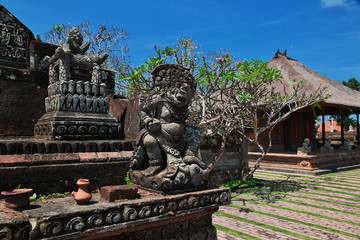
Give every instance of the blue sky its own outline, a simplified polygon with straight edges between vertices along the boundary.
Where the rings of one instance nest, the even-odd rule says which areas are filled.
[[[128,42],[132,63],[136,66],[153,54],[153,47],[156,43],[160,48],[173,45],[180,37],[192,37],[200,46],[205,53],[219,49],[231,50],[232,54],[241,59],[259,58],[266,61],[270,60],[278,48],[282,51],[286,49],[288,54],[314,70],[331,78],[340,81],[355,77],[360,81],[360,0],[304,0],[300,1],[286,0],[268,0],[248,1],[230,0],[226,1],[206,0],[176,0],[108,1],[104,0],[100,1],[91,0],[85,1],[68,0],[56,1],[2,0],[0,4],[4,6],[34,33],[43,37],[45,33],[57,24],[68,23],[75,25],[80,23],[84,20],[91,21],[94,26],[103,23],[109,25],[122,26],[129,34]]]

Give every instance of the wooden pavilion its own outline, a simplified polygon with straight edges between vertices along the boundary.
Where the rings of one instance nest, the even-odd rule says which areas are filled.
[[[277,145],[283,144],[283,150],[294,150],[302,144],[304,138],[309,138],[313,144],[315,141],[316,132],[315,123],[316,116],[322,116],[323,123],[322,126],[325,127],[324,122],[324,115],[337,115],[344,116],[352,114],[356,114],[357,120],[360,112],[360,92],[354,90],[347,87],[340,83],[314,71],[298,61],[286,56],[286,50],[283,54],[278,51],[275,55],[269,62],[269,67],[276,68],[281,71],[283,78],[281,83],[290,89],[290,83],[303,81],[306,84],[305,91],[315,91],[320,87],[326,87],[328,92],[331,94],[331,97],[319,103],[319,107],[305,109],[296,113],[277,127],[274,132],[275,141]],[[344,128],[342,123],[341,133],[342,139],[341,138],[342,145],[344,142]],[[357,142],[359,142],[359,128],[357,125]],[[325,129],[321,132],[325,135]],[[325,136],[321,139],[324,140]]]
[[[319,149],[325,142],[325,130],[321,131],[323,135],[320,142],[316,137],[316,130],[315,123],[317,116],[322,116],[323,127],[325,127],[324,120],[324,115],[338,115],[343,116],[355,114],[357,118],[357,122],[359,121],[360,105],[360,92],[354,90],[347,87],[340,83],[314,71],[298,61],[291,58],[286,55],[286,50],[283,54],[278,51],[275,55],[269,62],[269,67],[279,69],[283,77],[282,81],[276,87],[280,89],[285,87],[286,91],[291,91],[290,83],[303,81],[306,84],[305,91],[315,91],[320,87],[326,87],[331,97],[319,103],[318,107],[312,106],[296,112],[286,120],[276,126],[272,133],[272,141],[273,145],[269,154],[264,160],[272,158],[277,159],[283,158],[283,156],[279,158],[280,154],[289,154],[288,159],[294,158],[294,164],[299,165],[300,158],[296,158],[296,151],[297,147],[301,146],[305,138],[309,138],[313,150],[313,154],[321,155]],[[256,157],[256,148],[253,146],[249,146],[249,160]],[[341,123],[341,145],[344,145],[344,127]],[[356,142],[359,143],[359,122],[356,128]],[[355,161],[359,162],[357,156]],[[273,156],[278,154],[277,158]],[[311,166],[310,163],[305,166]]]

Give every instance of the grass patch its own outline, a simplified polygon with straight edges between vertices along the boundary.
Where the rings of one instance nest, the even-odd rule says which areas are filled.
[[[260,211],[252,209],[249,209],[245,208],[246,210],[250,210],[252,212],[268,216],[283,220],[295,223],[300,224],[307,226],[316,228],[327,231],[344,235],[350,237],[359,238],[360,236],[360,235],[357,235],[349,233],[339,230],[316,224],[312,223],[310,223],[294,219],[273,214]],[[244,209],[244,208],[240,206],[231,204],[228,206],[242,210]]]
[[[340,187],[338,186],[328,185],[325,183],[331,183],[327,180],[323,180],[326,182],[320,182],[315,179],[312,180],[300,179],[298,177],[297,181],[302,182],[310,182],[320,186],[324,186],[341,189],[346,190],[353,191],[356,189]],[[294,176],[289,176],[283,175],[281,176],[275,176],[278,178],[283,178],[287,177],[287,179]],[[266,175],[260,176],[263,178],[269,179],[273,179],[272,177],[265,174]],[[352,184],[347,184],[345,185],[350,186],[356,188],[358,187],[358,185]],[[338,185],[343,185],[336,182],[331,182],[333,184]]]
[[[217,230],[224,232],[237,237],[248,240],[261,240],[261,238],[258,238],[258,237],[243,233],[239,231],[222,226],[217,224],[213,224]]]
[[[318,238],[313,238],[305,235],[290,231],[289,230],[277,227],[263,223],[252,220],[246,218],[240,217],[230,214],[226,213],[222,211],[217,211],[217,214],[221,216],[224,216],[230,218],[247,223],[262,227],[273,231],[278,232],[291,236],[296,237],[301,239],[310,240],[314,240]]]
[[[240,193],[243,194],[255,196],[265,198],[263,199],[278,201],[286,202],[299,205],[311,207],[327,210],[335,212],[337,212],[352,215],[360,217],[360,214],[347,211],[338,209],[331,208],[329,207],[321,206],[305,203],[292,200],[285,199],[276,197],[272,197],[268,195],[256,194],[248,192],[244,192]]]
[[[231,188],[232,190],[235,189],[250,187],[261,185],[262,185],[264,181],[259,179],[251,179],[241,184],[240,185],[239,179],[235,179],[233,180],[228,182],[220,185],[220,186],[225,187]]]
[[[360,194],[358,194],[350,192],[342,192],[334,190],[319,188],[320,187],[329,187],[337,189],[351,191],[355,191],[355,189],[351,189],[342,187],[339,187],[331,185],[326,185],[313,181],[313,182],[315,186],[305,185],[301,185],[301,188],[308,188],[316,190],[325,191],[336,193],[346,194],[354,196],[360,197]],[[276,180],[270,177],[263,177],[265,181],[266,180],[271,180],[267,182],[271,182],[272,179],[275,183],[276,181]],[[285,186],[287,180],[283,180],[283,185]],[[298,180],[299,184],[301,184],[300,180],[299,182]],[[306,181],[302,180],[302,181],[307,182],[309,181]],[[294,179],[293,181],[295,181]]]
[[[335,218],[330,217],[316,213],[300,210],[290,208],[274,205],[272,205],[258,201],[250,199],[248,199],[233,197],[232,199],[244,202],[252,202],[250,203],[261,205],[279,209],[286,210],[299,213],[308,215],[312,216],[326,219],[339,222],[348,224],[356,226],[360,226],[360,223],[345,220],[341,219]]]
[[[336,174],[340,175],[347,174],[351,174],[349,175],[353,174],[355,175],[360,173],[360,170],[358,169],[352,169],[354,170],[350,170],[341,172],[337,172],[328,174],[328,175],[332,175]]]
[[[318,179],[329,182],[332,181],[339,181],[346,182],[343,177],[339,178],[336,178],[336,176],[331,176],[325,175],[324,177],[320,176],[316,176],[300,175],[292,175],[288,173],[275,173],[271,172],[261,171],[257,170],[254,175],[257,176],[261,175],[262,176],[270,176],[268,175],[275,176],[279,176],[279,175],[288,177],[297,178],[304,178],[309,179],[313,178],[314,179]],[[348,178],[349,182],[353,182],[353,178],[359,179],[359,178],[354,176],[349,179]],[[346,176],[345,174],[344,176]]]
[[[315,195],[330,197],[335,198],[346,200],[360,202],[360,199],[349,198],[345,197],[336,196],[327,194],[319,193],[304,191],[299,191],[299,193],[303,193]]]
[[[323,202],[340,205],[357,208],[360,208],[360,205],[351,204],[347,203],[336,202],[328,200],[315,198],[304,196],[291,194],[283,192],[273,191],[266,191],[266,189],[264,189],[264,191],[265,192],[273,194],[280,194],[286,196],[295,197],[305,199],[313,200]],[[255,190],[262,191],[263,189],[262,189],[256,188],[258,189],[253,189]],[[302,190],[301,192],[303,192]],[[305,193],[307,193],[306,191]]]
[[[44,199],[53,198],[57,198],[64,197],[69,195],[69,192],[65,192],[63,193],[54,193],[45,195],[39,194],[41,195],[38,195],[35,193],[34,192],[32,196],[30,196],[30,201],[39,201]]]
[[[300,196],[284,193],[283,194],[287,196],[288,196],[301,198],[306,199],[318,201],[334,204],[346,206],[350,207],[359,208],[360,208],[360,206],[359,205],[347,204],[349,203],[334,202],[329,200],[313,198],[305,196]]]

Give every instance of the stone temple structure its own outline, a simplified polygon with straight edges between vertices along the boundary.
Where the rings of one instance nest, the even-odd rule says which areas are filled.
[[[61,42],[54,55],[45,59],[49,64],[49,77],[48,96],[45,100],[45,106],[46,114],[41,117],[36,124],[34,130],[35,138],[39,139],[60,140],[79,140],[102,139],[114,139],[119,137],[120,125],[115,118],[109,114],[110,102],[108,95],[113,93],[113,86],[107,87],[106,80],[109,74],[115,75],[112,71],[101,69],[100,66],[107,58],[109,54],[104,54],[100,56],[95,55],[92,51],[85,55],[90,45],[89,39],[83,45],[83,38],[80,32],[77,28],[73,28],[69,33],[65,44]]]

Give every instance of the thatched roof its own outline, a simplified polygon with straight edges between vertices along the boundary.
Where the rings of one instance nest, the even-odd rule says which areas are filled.
[[[349,88],[340,83],[325,76],[309,68],[300,62],[291,58],[286,56],[286,52],[282,53],[277,52],[273,58],[269,62],[269,67],[278,69],[281,71],[283,78],[282,80],[283,84],[288,85],[294,81],[299,82],[303,81],[307,85],[305,91],[314,91],[320,87],[327,87],[327,90],[332,96],[320,103],[322,110],[325,110],[325,114],[340,114],[340,109],[345,114],[356,113],[360,113],[360,92]],[[290,90],[289,86],[288,90]]]

